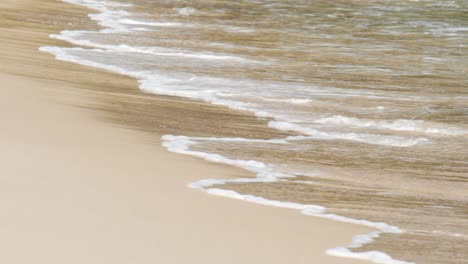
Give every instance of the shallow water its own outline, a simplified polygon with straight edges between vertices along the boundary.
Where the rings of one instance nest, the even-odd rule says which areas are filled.
[[[354,251],[380,250],[397,259],[420,263],[468,263],[468,128],[468,1],[317,1],[285,0],[231,1],[212,0],[192,1],[131,1],[67,0],[98,10],[91,17],[103,26],[102,31],[66,31],[54,36],[78,45],[74,48],[43,47],[42,51],[53,52],[58,58],[123,73],[138,78],[143,92],[186,97],[249,112],[269,121],[269,127],[291,133],[290,137],[271,140],[253,140],[249,138],[194,138],[166,137],[165,142],[171,150],[181,152],[189,143],[191,154],[256,171],[260,180],[232,182],[215,187],[280,201],[326,206],[328,212],[353,218],[387,223],[405,230],[403,234],[383,234],[372,243]],[[393,262],[380,259],[384,264]]]

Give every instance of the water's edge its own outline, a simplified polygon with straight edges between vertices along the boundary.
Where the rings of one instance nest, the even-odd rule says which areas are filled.
[[[349,218],[342,216],[327,213],[325,207],[317,205],[302,204],[271,200],[260,197],[249,195],[245,195],[232,191],[216,188],[216,185],[220,185],[229,183],[264,182],[269,182],[280,181],[282,177],[290,177],[290,175],[286,175],[276,172],[264,163],[252,160],[234,160],[218,154],[202,152],[193,150],[190,147],[197,144],[197,141],[204,140],[219,140],[234,141],[237,139],[231,138],[197,138],[182,136],[165,135],[161,138],[163,146],[169,151],[181,154],[197,157],[205,160],[243,168],[248,171],[255,173],[257,177],[253,179],[216,180],[212,179],[205,179],[187,184],[191,188],[200,190],[212,195],[217,195],[259,204],[273,206],[298,210],[305,215],[313,216],[375,228],[377,230],[370,233],[355,236],[349,245],[337,247],[327,250],[327,254],[335,256],[366,260],[376,263],[387,264],[409,264],[410,262],[394,259],[384,252],[379,251],[353,252],[352,250],[373,242],[375,238],[379,237],[382,233],[403,233],[404,231],[397,227],[380,222],[374,222]],[[88,61],[82,60],[76,57],[69,56],[59,47],[42,47],[38,50],[53,54],[56,59],[107,70],[139,79],[145,78],[142,76],[134,75],[124,71],[115,66],[100,64]],[[79,5],[99,11],[100,15],[90,15],[91,19],[97,21],[99,25],[104,27],[103,31],[113,29],[104,22],[105,13],[103,9],[98,6],[93,2],[74,0],[63,0],[64,2]],[[57,35],[51,35],[52,38],[58,38],[67,41],[66,34],[73,33],[69,31],[64,31]],[[286,144],[290,140],[294,140],[293,136],[282,139],[271,139],[265,141],[273,141]],[[149,91],[140,80],[140,88],[144,93]],[[152,93],[167,95],[162,91],[156,92],[152,89]]]

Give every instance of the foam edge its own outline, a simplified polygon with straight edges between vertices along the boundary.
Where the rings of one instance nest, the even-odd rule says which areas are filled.
[[[197,144],[196,140],[202,138],[193,138],[182,136],[164,135],[162,138],[162,144],[168,151],[198,157],[213,162],[240,167],[252,172],[257,173],[257,178],[243,178],[231,180],[205,179],[187,184],[189,188],[200,190],[212,195],[220,196],[262,205],[272,206],[297,210],[305,215],[319,217],[342,222],[370,227],[377,230],[366,234],[361,234],[353,237],[350,245],[331,248],[326,251],[327,254],[333,256],[365,260],[380,264],[414,264],[416,263],[394,259],[385,252],[377,251],[353,252],[352,249],[356,249],[371,243],[383,233],[390,233],[399,234],[405,232],[399,228],[382,222],[374,222],[366,220],[355,219],[333,214],[328,214],[325,207],[318,205],[304,204],[267,199],[259,196],[241,194],[234,191],[218,188],[214,186],[232,183],[263,182],[269,182],[276,181],[278,177],[274,173],[269,177],[264,175],[270,170],[266,164],[257,161],[245,160],[233,160],[218,154],[190,150],[190,146]],[[279,174],[279,178],[285,176]]]

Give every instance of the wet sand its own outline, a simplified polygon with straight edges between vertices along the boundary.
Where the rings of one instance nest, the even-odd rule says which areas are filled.
[[[67,45],[48,38],[48,34],[57,32],[63,28],[95,27],[86,17],[86,10],[56,1],[48,0],[36,1],[22,0],[0,2],[0,38],[2,42],[0,53],[0,116],[2,121],[0,127],[0,177],[1,235],[0,244],[3,248],[0,263],[132,263],[274,263],[358,263],[358,261],[327,256],[324,250],[337,246],[350,244],[352,236],[371,231],[363,227],[304,216],[292,210],[269,207],[211,196],[185,187],[189,182],[205,178],[227,178],[252,177],[244,171],[166,152],[160,145],[160,136],[165,133],[190,130],[194,134],[207,135],[221,131],[228,134],[248,134],[252,137],[273,137],[279,132],[264,128],[264,121],[222,108],[176,98],[148,96],[139,92],[133,79],[85,67],[57,61],[50,55],[36,51],[42,45]],[[249,124],[234,132],[225,128],[234,127],[240,122]]]

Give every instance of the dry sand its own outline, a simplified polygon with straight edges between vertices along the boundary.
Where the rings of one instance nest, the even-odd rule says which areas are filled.
[[[134,80],[88,68],[56,61],[52,56],[36,51],[40,45],[57,43],[46,37],[62,27],[47,20],[52,17],[85,22],[84,10],[51,0],[16,0],[0,2],[0,81],[0,230],[0,263],[48,263],[113,263],[319,263],[358,263],[358,261],[327,256],[325,250],[332,247],[349,244],[353,235],[370,231],[363,227],[305,216],[293,210],[262,206],[208,195],[185,187],[188,182],[206,178],[225,178],[251,175],[241,170],[170,153],[161,148],[156,128],[150,133],[124,127],[119,124],[133,125],[117,109],[114,116],[104,90],[111,89],[115,100],[123,90],[128,98],[146,97],[138,93]],[[168,105],[181,99],[154,97],[143,99],[159,105]],[[218,109],[195,102],[186,102],[182,107],[196,106],[206,112]],[[89,107],[106,108],[106,112],[93,110]],[[120,122],[103,122],[111,120]]]

